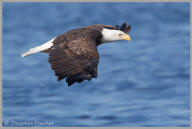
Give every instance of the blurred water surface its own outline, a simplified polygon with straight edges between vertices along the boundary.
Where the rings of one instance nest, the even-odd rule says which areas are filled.
[[[53,126],[190,126],[190,91],[190,59],[189,61],[190,53],[190,3],[3,3],[3,116],[4,126],[28,126],[26,125],[12,125],[5,123],[12,121],[20,122],[25,121],[45,121],[54,122]],[[32,55],[23,59],[19,55],[30,48],[37,46],[66,31],[72,29],[92,24],[98,24],[121,25],[124,21],[132,25],[132,29],[130,33],[132,39],[131,43],[123,41],[103,45],[98,47],[100,58],[100,62],[98,68],[98,78],[91,81],[85,81],[80,84],[76,84],[71,87],[67,87],[65,81],[57,82],[56,78],[48,62],[48,55],[43,53]],[[48,126],[46,125],[31,125],[34,126]]]

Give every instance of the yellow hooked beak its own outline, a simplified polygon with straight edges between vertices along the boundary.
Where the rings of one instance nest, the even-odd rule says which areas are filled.
[[[124,34],[119,37],[123,40],[131,40],[130,36],[128,34]]]

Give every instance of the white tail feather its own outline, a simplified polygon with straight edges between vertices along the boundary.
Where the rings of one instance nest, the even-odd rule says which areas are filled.
[[[45,43],[40,46],[39,46],[32,48],[28,51],[22,54],[21,57],[24,57],[29,55],[32,54],[47,50],[53,45],[53,42],[55,38],[54,38],[49,41]]]

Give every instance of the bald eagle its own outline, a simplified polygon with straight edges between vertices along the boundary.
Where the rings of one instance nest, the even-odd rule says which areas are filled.
[[[76,82],[79,83],[85,80],[90,80],[94,77],[95,79],[97,76],[97,68],[99,61],[99,55],[97,50],[97,46],[104,43],[122,40],[130,40],[130,36],[128,34],[131,28],[131,25],[126,26],[128,25],[125,23],[123,23],[120,28],[117,26],[98,24],[91,25],[76,29],[70,30],[62,34],[55,38],[54,38],[40,46],[35,47],[30,49],[30,50],[25,53],[24,53],[20,56],[23,57],[39,52],[45,52],[49,54],[49,60],[48,60],[53,70],[54,71],[58,81],[60,81],[65,78],[68,85],[69,86],[70,86]]]

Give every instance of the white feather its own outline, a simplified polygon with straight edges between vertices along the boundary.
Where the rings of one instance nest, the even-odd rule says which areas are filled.
[[[55,38],[52,39],[45,43],[39,46],[32,48],[28,51],[22,54],[21,57],[24,57],[29,55],[32,54],[44,51],[49,49],[53,44],[53,42]]]
[[[111,42],[115,41],[122,40],[119,36],[119,34],[123,34],[125,33],[119,30],[113,30],[104,28],[101,33],[102,33],[102,37],[103,35],[102,40],[103,43],[107,42]]]

